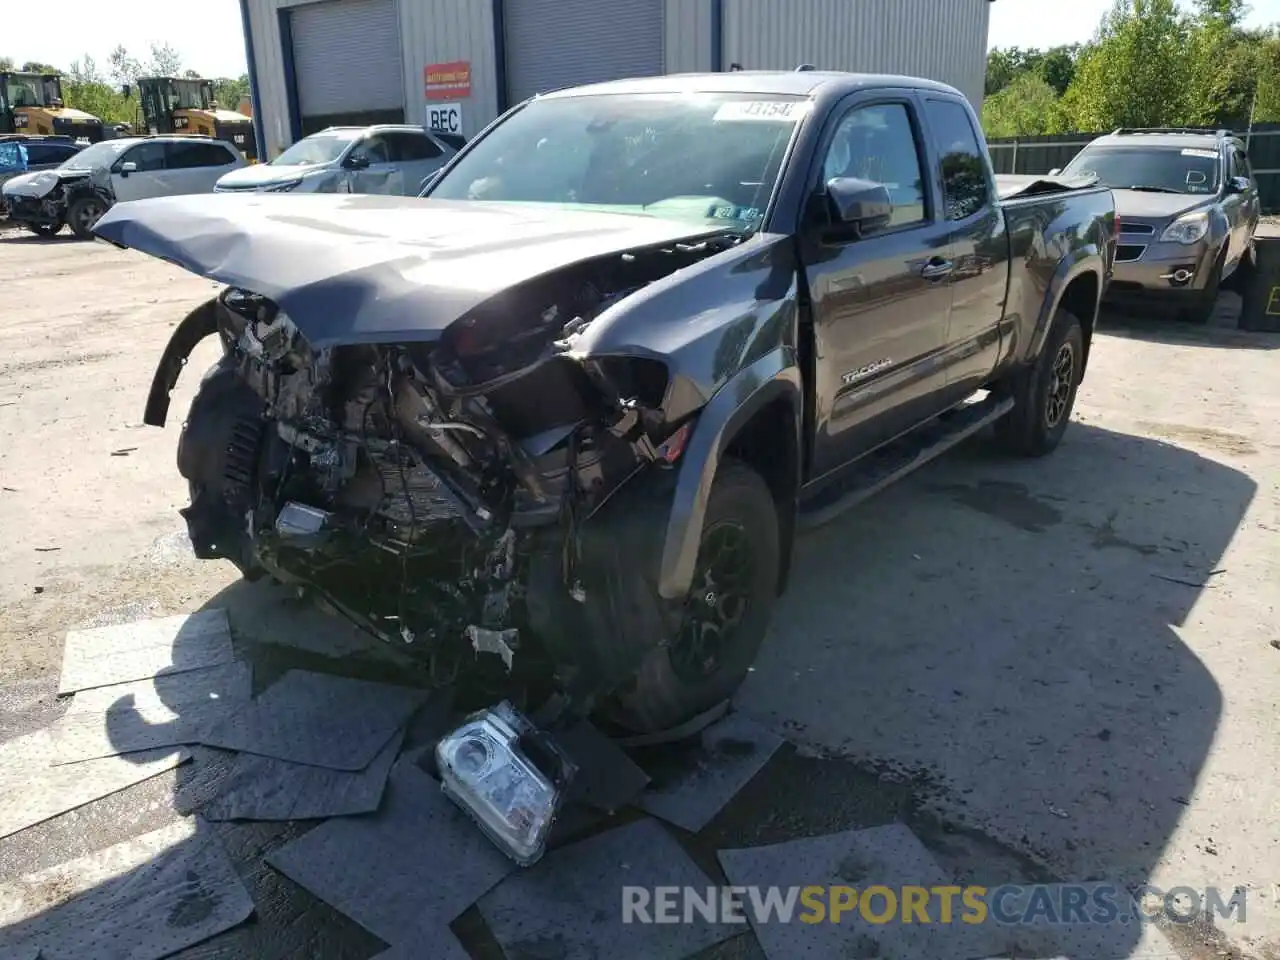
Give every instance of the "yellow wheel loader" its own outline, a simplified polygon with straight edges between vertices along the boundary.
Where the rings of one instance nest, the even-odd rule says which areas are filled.
[[[189,134],[213,137],[231,143],[251,162],[257,161],[257,153],[252,119],[241,113],[220,108],[213,96],[213,83],[207,79],[193,78],[150,77],[138,79],[136,83],[145,129],[153,134]],[[124,92],[127,97],[130,93],[127,86]]]
[[[63,106],[60,75],[23,72],[0,72],[0,134],[11,133],[47,136],[66,136],[74,140],[95,143],[104,139],[105,133],[103,121],[92,114]]]

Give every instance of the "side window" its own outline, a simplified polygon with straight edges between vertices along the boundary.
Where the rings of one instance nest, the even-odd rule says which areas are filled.
[[[1237,147],[1233,147],[1231,151],[1231,176],[1236,177],[1244,177],[1252,180],[1252,172],[1246,154]]]
[[[856,178],[883,184],[888,190],[894,207],[888,228],[895,228],[926,220],[922,166],[908,107],[902,103],[886,103],[852,109],[840,120],[823,163],[822,182],[841,177]]]
[[[990,189],[987,173],[987,162],[966,108],[956,101],[926,100],[926,111],[932,135],[940,160],[946,219],[952,221],[965,219],[981,210],[991,202]]]
[[[28,157],[28,165],[48,164],[61,161],[62,157],[54,147],[39,143],[30,143],[25,145]]]
[[[390,162],[390,150],[385,137],[381,135],[374,135],[362,140],[352,151],[349,158],[364,158],[370,165]]]
[[[219,166],[224,166],[233,162],[235,158],[229,150],[220,144],[196,141],[192,143],[176,145],[181,151],[182,162],[180,166],[184,168]],[[174,165],[171,159],[171,166]]]
[[[391,150],[391,161],[408,162],[432,159],[440,156],[442,152],[436,144],[426,134],[406,133],[386,134]]]
[[[165,146],[162,142],[151,141],[139,144],[126,151],[114,166],[113,170],[118,170],[124,162],[134,163],[138,172],[144,172],[159,171],[165,169]]]

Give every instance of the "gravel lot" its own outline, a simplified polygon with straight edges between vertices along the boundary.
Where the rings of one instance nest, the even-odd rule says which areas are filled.
[[[1185,927],[1166,931],[1182,957],[1280,956],[1280,614],[1280,337],[1107,317],[1066,440],[1054,457],[1032,463],[1003,460],[982,437],[801,542],[791,591],[778,607],[774,630],[737,705],[791,742],[689,848],[701,863],[714,850],[905,820],[955,875],[986,883],[1037,879],[1247,888],[1248,921],[1219,931]],[[395,668],[360,636],[265,586],[241,584],[229,565],[190,560],[176,511],[187,499],[173,462],[177,429],[143,428],[140,415],[154,364],[175,322],[216,288],[176,268],[101,244],[40,240],[0,229],[0,741],[43,726],[63,710],[54,695],[64,633],[72,627],[225,606],[239,646],[251,652],[260,684],[291,664],[326,670],[339,661],[385,679]],[[222,835],[258,907],[256,920],[182,955],[372,958],[380,942],[261,863],[260,855],[306,827],[238,823]],[[0,842],[0,882],[155,828],[170,820],[171,773]],[[475,957],[500,956],[473,910],[454,926]],[[208,342],[179,386],[173,410],[184,410],[215,345]],[[760,956],[749,935],[732,942],[725,955]]]

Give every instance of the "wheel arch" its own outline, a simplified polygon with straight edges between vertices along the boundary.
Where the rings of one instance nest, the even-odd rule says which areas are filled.
[[[700,411],[681,462],[663,546],[658,585],[660,597],[677,600],[687,594],[694,572],[709,495],[720,462],[729,454],[760,471],[778,506],[781,554],[779,589],[784,587],[790,566],[800,471],[800,438],[802,383],[793,348],[783,346],[761,357],[730,379]],[[777,456],[779,443],[784,456]]]

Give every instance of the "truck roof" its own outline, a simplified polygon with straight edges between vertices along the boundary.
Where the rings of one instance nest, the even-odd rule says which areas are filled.
[[[868,74],[803,69],[790,71],[740,71],[681,74],[611,81],[560,90],[542,95],[548,99],[591,95],[620,94],[729,92],[792,96],[813,96],[820,90],[841,93],[866,88],[911,88],[960,95],[954,87],[926,79],[896,75]]]

